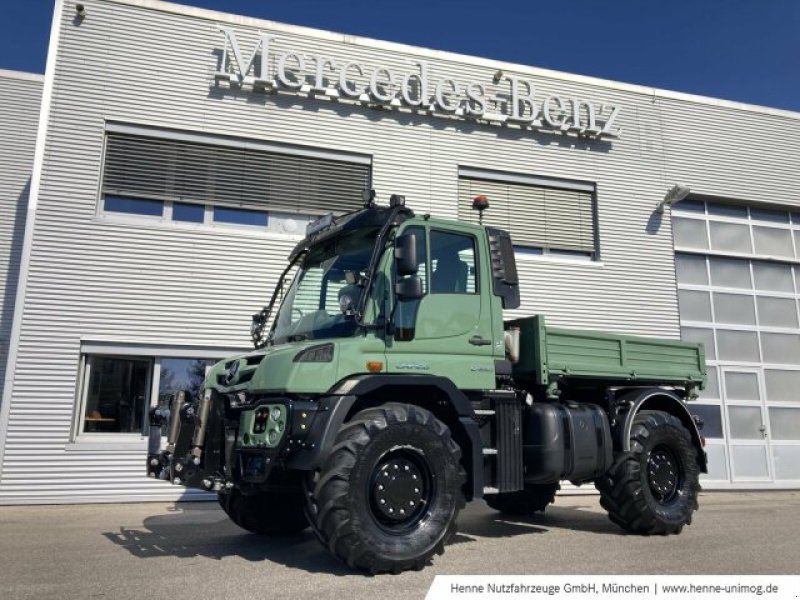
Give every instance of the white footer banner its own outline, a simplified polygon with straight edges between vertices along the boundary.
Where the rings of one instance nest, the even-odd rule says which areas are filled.
[[[800,600],[800,576],[794,575],[755,576],[745,575],[704,576],[641,575],[633,576],[581,575],[523,575],[519,576],[437,575],[425,599],[476,600],[499,599],[598,600],[604,598],[618,598],[626,600],[658,599],[663,600],[705,600],[715,598],[730,600],[749,600],[758,599],[781,600]]]

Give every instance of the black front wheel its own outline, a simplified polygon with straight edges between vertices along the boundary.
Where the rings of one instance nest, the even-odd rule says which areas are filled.
[[[297,489],[268,491],[264,491],[249,495],[245,495],[235,488],[225,493],[219,493],[218,498],[219,504],[232,521],[240,527],[250,532],[264,535],[277,536],[291,535],[299,533],[309,527],[304,508],[304,498],[301,486],[297,485]]]
[[[683,527],[691,523],[693,513],[698,507],[697,499],[700,488],[697,455],[698,449],[694,446],[689,432],[676,417],[662,411],[640,411],[634,418],[631,430],[630,451],[618,454],[610,470],[595,482],[601,494],[601,505],[608,511],[610,519],[627,531],[646,535],[680,533]]]
[[[307,495],[309,519],[320,541],[336,556],[352,567],[374,573],[422,569],[436,553],[442,553],[447,542],[454,533],[457,515],[464,504],[462,488],[466,475],[460,463],[461,449],[452,439],[449,428],[427,411],[417,406],[393,403],[362,411],[342,427],[330,455],[311,483]]]

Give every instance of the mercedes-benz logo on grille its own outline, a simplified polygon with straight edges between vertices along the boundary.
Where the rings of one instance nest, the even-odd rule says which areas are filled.
[[[225,374],[225,381],[226,385],[230,384],[235,379],[239,369],[239,361],[234,361],[228,368]]]

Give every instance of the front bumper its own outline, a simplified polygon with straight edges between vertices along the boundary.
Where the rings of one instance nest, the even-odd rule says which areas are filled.
[[[258,487],[266,484],[271,472],[276,468],[284,469],[296,454],[314,445],[306,439],[319,412],[320,404],[317,400],[301,400],[278,396],[266,396],[243,406],[227,395],[208,388],[201,397],[193,400],[183,392],[177,392],[168,407],[157,407],[150,411],[150,430],[147,463],[148,477],[169,481],[175,484],[211,491],[223,491],[232,487]],[[166,433],[166,444],[162,449],[162,433]]]

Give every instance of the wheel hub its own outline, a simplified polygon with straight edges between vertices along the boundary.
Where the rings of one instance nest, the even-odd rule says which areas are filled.
[[[674,500],[680,486],[681,475],[679,463],[674,453],[667,446],[658,446],[650,452],[647,463],[647,472],[650,489],[657,501],[662,504],[666,504]]]
[[[401,457],[396,457],[382,463],[377,467],[372,487],[372,493],[376,508],[381,516],[393,522],[400,523],[411,519],[426,502],[426,496],[427,492],[420,468],[409,459]]]

